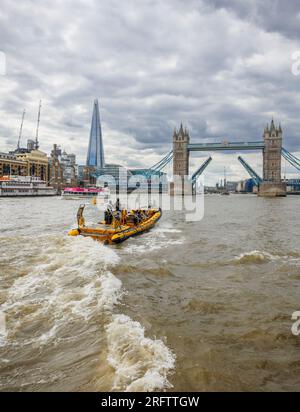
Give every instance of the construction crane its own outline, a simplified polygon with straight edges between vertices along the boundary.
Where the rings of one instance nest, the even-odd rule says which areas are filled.
[[[41,105],[41,101],[40,99],[39,106],[38,116],[37,125],[36,133],[35,144],[35,150],[38,150],[39,146],[38,137],[39,129],[40,119]]]
[[[18,139],[17,150],[21,149],[20,148],[20,144],[22,133],[23,125],[25,114],[25,108],[23,111],[21,123],[19,134]]]

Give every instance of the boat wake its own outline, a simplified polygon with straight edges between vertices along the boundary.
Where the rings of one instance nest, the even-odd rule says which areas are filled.
[[[17,347],[26,351],[28,357],[34,358],[37,349],[49,350],[54,347],[64,356],[67,345],[85,345],[91,335],[104,333],[102,343],[107,344],[107,363],[116,371],[111,390],[120,390],[143,391],[160,390],[170,387],[167,377],[168,372],[174,367],[175,359],[171,352],[161,340],[153,340],[145,336],[143,325],[122,314],[114,314],[125,292],[121,281],[112,273],[113,269],[121,260],[116,251],[88,238],[59,237],[51,235],[46,238],[36,238],[31,244],[31,248],[24,248],[26,254],[20,257],[20,252],[16,250],[16,264],[26,268],[25,273],[14,275],[15,279],[7,290],[1,309],[7,318],[7,333],[0,336],[0,346],[7,354],[7,362],[13,366],[13,355]],[[48,378],[39,376],[34,383],[42,382],[51,384],[51,380],[59,371],[59,365]],[[30,382],[30,377],[26,376],[29,372],[24,370],[24,381]],[[6,277],[12,276],[7,272]],[[104,348],[98,348],[101,352]],[[42,355],[39,361],[43,360]]]
[[[113,266],[120,260],[115,252],[89,239],[77,239],[68,238],[56,240],[57,248],[53,248],[53,243],[49,240],[49,246],[41,250],[38,260],[43,263],[37,264],[33,260],[30,267],[28,256],[22,256],[23,265],[28,267],[26,273],[21,276],[17,277],[8,291],[5,302],[1,308],[8,320],[8,330],[7,339],[12,345],[47,344],[52,340],[63,338],[65,325],[81,318],[88,320],[99,311],[111,310],[118,301],[122,293],[122,283],[107,269],[108,264]]]
[[[175,358],[172,353],[161,340],[153,340],[145,337],[145,329],[141,326],[139,322],[134,321],[125,315],[114,315],[110,324],[106,327],[108,343],[108,361],[115,370],[114,389],[120,391],[151,391],[173,387],[167,379],[168,372],[173,369],[175,365]]]
[[[143,235],[137,240],[133,238],[129,239],[124,249],[125,253],[133,254],[140,253],[148,253],[152,251],[158,251],[164,248],[171,247],[175,245],[179,245],[184,243],[185,239],[183,236],[179,237],[178,236],[182,231],[175,229],[160,227],[153,229],[149,232]],[[171,235],[174,234],[174,237]]]

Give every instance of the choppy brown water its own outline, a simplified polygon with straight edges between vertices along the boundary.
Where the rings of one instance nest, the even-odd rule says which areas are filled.
[[[264,199],[253,196],[233,195],[229,197],[210,196],[205,199],[205,218],[199,223],[185,223],[180,213],[166,213],[155,229],[144,235],[130,240],[119,246],[107,247],[88,239],[67,237],[66,232],[74,222],[78,201],[51,199],[0,199],[0,308],[6,315],[7,333],[0,335],[0,390],[42,391],[164,390],[189,391],[228,390],[300,390],[300,338],[291,334],[292,313],[300,309],[300,270],[299,215],[300,197],[289,197],[285,199]],[[91,207],[87,214],[93,220],[98,212]]]

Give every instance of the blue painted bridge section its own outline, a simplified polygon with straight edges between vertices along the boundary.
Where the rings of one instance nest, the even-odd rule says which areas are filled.
[[[265,146],[264,141],[244,142],[231,142],[223,141],[225,142],[215,143],[193,143],[188,145],[188,149],[190,152],[193,151],[217,151],[234,150],[232,151],[239,150],[260,150],[264,149]]]
[[[264,141],[236,142],[222,141],[224,142],[212,143],[211,142],[205,143],[192,143],[187,146],[188,152],[197,151],[241,151],[262,150],[266,147]],[[163,168],[171,162],[173,158],[173,151],[171,150],[167,155],[149,169],[144,169],[143,171],[139,171],[139,174],[142,174],[149,179],[153,175],[161,175]],[[239,156],[238,159],[253,179],[256,185],[261,184],[263,180],[245,160]],[[293,166],[300,171],[300,159],[289,152],[286,149],[282,148],[282,156]],[[197,170],[192,176],[192,183],[195,184],[196,180],[203,172],[211,161],[212,157],[209,157]],[[299,187],[299,180],[291,180],[289,182],[291,186]]]

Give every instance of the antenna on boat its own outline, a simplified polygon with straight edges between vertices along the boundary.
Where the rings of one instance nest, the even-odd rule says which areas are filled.
[[[25,108],[23,111],[21,123],[19,134],[18,139],[17,149],[19,150],[20,148],[20,142],[22,134],[23,125],[25,114]]]
[[[36,133],[35,144],[35,150],[38,150],[39,146],[38,137],[39,129],[40,119],[41,105],[41,101],[40,99],[39,106],[38,116],[37,125]]]

